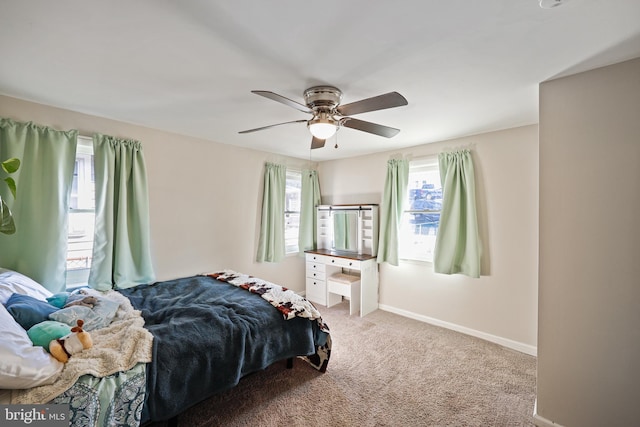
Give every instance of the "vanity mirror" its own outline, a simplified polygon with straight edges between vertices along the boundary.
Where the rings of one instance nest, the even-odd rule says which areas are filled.
[[[377,255],[378,225],[378,205],[321,205],[317,207],[318,223],[318,233],[317,237],[318,249],[324,249],[341,252],[350,252],[360,254]]]

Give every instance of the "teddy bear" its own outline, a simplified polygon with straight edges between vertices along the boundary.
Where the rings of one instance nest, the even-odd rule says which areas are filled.
[[[54,358],[63,363],[67,363],[69,359],[72,355],[80,352],[85,349],[91,348],[93,344],[90,334],[82,329],[84,321],[79,319],[77,322],[77,326],[71,328],[71,333],[64,337],[54,340],[49,343],[49,352]]]

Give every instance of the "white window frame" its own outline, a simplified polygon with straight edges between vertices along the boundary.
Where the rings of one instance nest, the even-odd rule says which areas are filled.
[[[297,254],[299,250],[298,240],[299,234],[301,199],[301,194],[302,172],[298,170],[291,169],[287,169],[286,174],[285,209],[284,213],[285,225],[285,255]],[[291,180],[297,181],[298,185],[294,187],[288,185]]]
[[[441,203],[440,209],[426,208],[417,208],[412,205],[412,200],[415,195],[415,190],[421,187],[421,179],[416,180],[418,174],[429,174],[431,178],[427,184],[434,184],[435,188],[428,191],[440,195],[441,201],[441,187],[438,160],[437,156],[429,156],[410,161],[409,168],[409,178],[401,223],[399,242],[399,259],[406,261],[432,263],[435,249],[435,239],[437,232],[437,227],[429,225],[416,224],[417,215],[432,216],[441,214]]]

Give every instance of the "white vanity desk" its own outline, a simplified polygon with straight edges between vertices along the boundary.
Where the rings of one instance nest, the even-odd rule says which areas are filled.
[[[342,301],[342,297],[345,293],[338,294],[330,291],[339,291],[335,286],[341,286],[333,282],[328,284],[328,279],[335,273],[345,272],[360,276],[359,289],[359,295],[355,293],[351,295],[350,307],[359,307],[361,317],[367,315],[378,308],[378,291],[379,283],[376,256],[368,254],[360,254],[356,252],[340,251],[327,249],[305,250],[306,262],[306,299],[329,307]]]

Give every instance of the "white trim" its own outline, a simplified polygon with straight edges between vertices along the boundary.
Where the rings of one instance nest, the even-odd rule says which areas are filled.
[[[561,425],[553,422],[543,417],[537,413],[537,400],[536,398],[534,405],[534,413],[533,411],[534,424],[538,427],[564,427]]]
[[[427,323],[459,332],[489,341],[517,351],[537,357],[537,347],[490,334],[448,322],[393,307],[387,305],[379,304],[379,309]]]
[[[435,170],[439,171],[439,159],[437,154],[435,154],[412,159],[409,160],[409,167],[410,171],[420,171]]]

